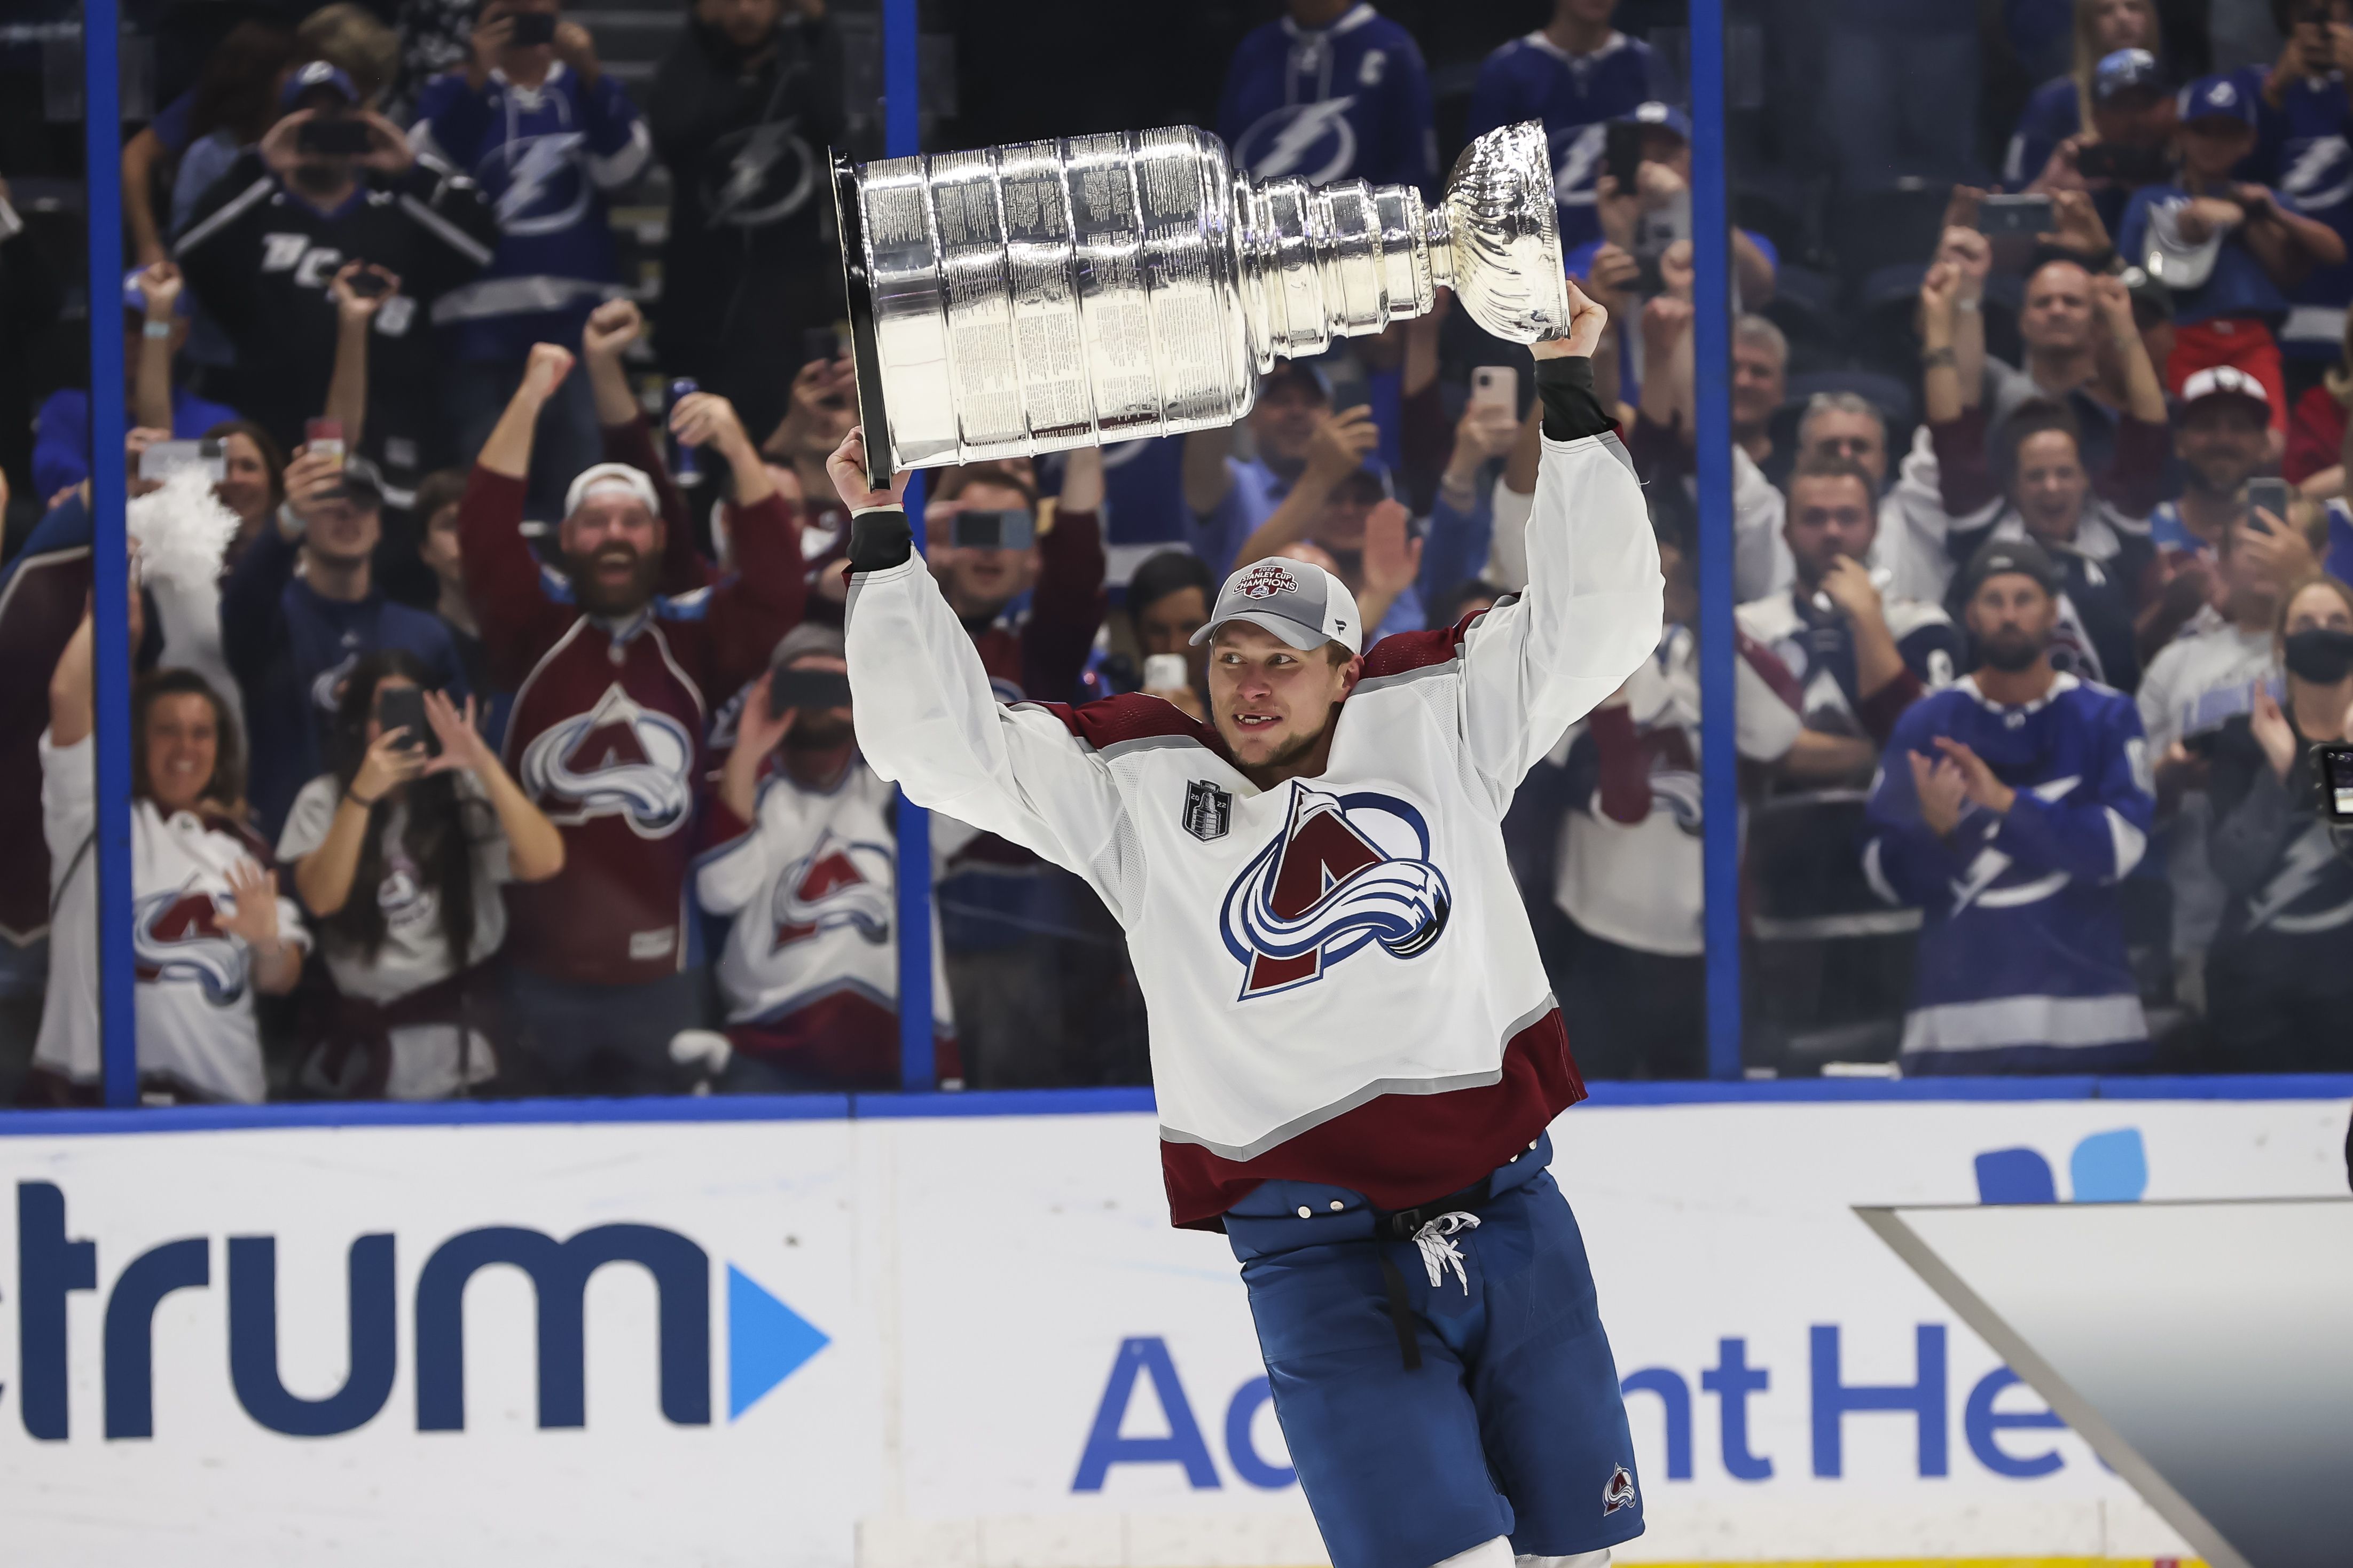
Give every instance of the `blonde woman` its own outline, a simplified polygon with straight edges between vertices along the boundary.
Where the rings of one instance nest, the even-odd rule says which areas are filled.
[[[2072,70],[2045,83],[2030,99],[2009,146],[2003,173],[2006,184],[2014,189],[2042,179],[2055,152],[2071,141],[2097,139],[2083,134],[2095,124],[2095,111],[2100,106],[2098,68],[2101,60],[2120,50],[2139,49],[2154,57],[2161,54],[2161,28],[2153,0],[2075,0]]]

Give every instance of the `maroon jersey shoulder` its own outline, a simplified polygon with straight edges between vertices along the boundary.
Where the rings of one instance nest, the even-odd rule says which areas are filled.
[[[1397,633],[1382,637],[1364,658],[1363,679],[1376,679],[1447,662],[1458,656],[1461,640],[1474,617],[1470,616],[1451,626],[1416,632]]]
[[[1227,752],[1221,739],[1211,727],[1195,721],[1165,699],[1137,691],[1102,699],[1080,706],[1046,702],[1029,704],[1055,715],[1073,735],[1097,750],[1140,739],[1172,737],[1190,739],[1222,756]]]

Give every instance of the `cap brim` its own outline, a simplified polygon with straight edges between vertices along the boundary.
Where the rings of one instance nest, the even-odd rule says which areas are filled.
[[[1210,642],[1219,629],[1236,621],[1250,623],[1271,633],[1293,648],[1302,651],[1312,651],[1335,639],[1297,621],[1271,611],[1251,610],[1238,612],[1202,626],[1188,640],[1188,646],[1202,646]]]

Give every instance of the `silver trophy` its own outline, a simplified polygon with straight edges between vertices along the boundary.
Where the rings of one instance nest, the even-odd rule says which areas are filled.
[[[1413,187],[1349,181],[1317,188],[1288,177],[1255,184],[1235,173],[1219,141],[1192,126],[1081,137],[854,165],[837,153],[831,161],[870,477],[879,489],[893,471],[1024,455],[1229,425],[1250,410],[1259,379],[1281,358],[1319,354],[1336,337],[1365,335],[1430,310],[1441,286],[1491,334],[1524,343],[1567,330],[1569,318],[1546,138],[1537,122],[1493,130],[1463,151],[1435,209]]]

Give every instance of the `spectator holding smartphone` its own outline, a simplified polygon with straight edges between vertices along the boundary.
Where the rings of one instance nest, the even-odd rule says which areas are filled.
[[[2199,370],[2227,363],[2247,372],[2264,384],[2278,440],[2284,445],[2288,402],[2275,329],[2288,310],[2284,289],[2299,282],[2316,267],[2336,268],[2347,261],[2346,242],[2334,229],[2305,215],[2293,198],[2262,184],[2237,181],[2232,173],[2258,146],[2255,94],[2244,79],[2215,75],[2193,82],[2180,96],[2176,143],[2179,170],[2173,183],[2144,186],[2131,195],[2118,232],[2118,253],[2168,286],[2174,300],[2175,346],[2164,374],[2176,392]]]
[[[1410,184],[1433,198],[1437,194],[1436,142],[1427,68],[1411,32],[1377,12],[1367,0],[1288,0],[1285,15],[1246,34],[1229,64],[1216,127],[1239,168],[1259,180],[1297,176],[1314,186],[1357,177],[1374,184]]]
[[[299,790],[323,771],[322,742],[341,700],[343,683],[362,658],[385,648],[413,653],[431,675],[430,686],[466,697],[470,689],[451,634],[435,616],[387,598],[375,576],[374,554],[382,536],[383,492],[364,468],[323,447],[301,447],[285,473],[287,501],[231,569],[221,597],[222,639],[230,668],[237,675],[252,735],[252,802],[265,836],[279,833]]]
[[[2276,653],[2285,671],[2285,702],[2259,689],[2252,711],[2229,721],[2213,747],[2211,854],[2214,870],[2231,895],[2207,967],[2208,1021],[2221,1071],[2342,1071],[2352,1059],[2345,1023],[2353,1013],[2353,873],[2340,833],[2317,816],[2312,746],[2353,740],[2353,590],[2333,577],[2314,577],[2284,596],[2277,625]]]
[[[1554,171],[1560,239],[1566,252],[1599,237],[1595,182],[1603,163],[1608,124],[1649,101],[1669,102],[1679,97],[1669,65],[1646,44],[1614,28],[1617,0],[1556,0],[1548,24],[1498,48],[1482,64],[1463,128],[1466,141],[1504,125],[1537,119],[1544,125]]]
[[[841,631],[807,624],[788,633],[739,708],[734,745],[722,769],[695,882],[702,908],[733,920],[717,973],[733,1051],[723,1087],[738,1092],[836,1092],[897,1089],[901,1083],[898,1008],[897,790],[876,775],[858,753]],[[936,914],[929,938],[935,1058],[939,1080],[950,1087],[963,1077]],[[931,853],[943,864],[973,833],[950,818],[934,817]]]
[[[588,29],[561,16],[558,0],[486,0],[476,18],[466,68],[433,79],[421,94],[408,143],[418,157],[445,163],[470,176],[494,205],[500,231],[494,258],[479,277],[442,294],[432,306],[433,321],[448,339],[450,411],[462,452],[477,452],[501,415],[533,343],[576,342],[593,307],[622,292],[607,197],[635,181],[651,155],[651,136],[618,80],[602,69]],[[586,378],[569,378],[542,412],[531,494],[537,517],[553,516],[573,476],[597,459],[597,421]]]
[[[702,1021],[702,980],[690,950],[685,901],[712,696],[750,680],[801,612],[804,590],[797,538],[757,453],[725,401],[703,393],[681,400],[670,420],[679,440],[723,458],[734,483],[736,572],[706,590],[675,599],[659,593],[668,534],[651,479],[627,465],[597,464],[574,479],[558,536],[562,578],[553,582],[520,531],[539,416],[575,364],[570,350],[542,343],[470,475],[458,518],[462,566],[493,680],[517,693],[505,731],[504,755],[527,797],[564,831],[565,869],[548,881],[512,889],[509,985],[522,1066],[537,1086],[562,1092],[656,1092],[672,1082],[667,1042]]]
[[[393,648],[361,658],[345,679],[333,722],[334,770],[308,782],[297,797],[278,843],[278,860],[291,866],[294,887],[317,923],[333,993],[307,1020],[302,1087],[337,1098],[442,1099],[494,1078],[498,1065],[486,1026],[497,1005],[485,966],[506,937],[503,884],[542,882],[562,870],[565,846],[556,827],[526,798],[477,730],[470,698],[462,711],[442,692],[426,687],[435,674],[412,654]]]
[[[178,268],[162,260],[126,277],[123,289],[126,408],[129,425],[169,433],[161,438],[193,441],[214,425],[237,419],[237,411],[195,395],[176,374],[177,357],[189,336],[187,302]],[[84,388],[69,386],[51,394],[36,416],[32,473],[36,491],[47,499],[90,478],[90,393]]]
[[[1037,492],[1028,480],[990,465],[976,465],[945,472],[926,513],[925,557],[949,604],[969,631],[1005,700],[1071,701],[1104,616],[1103,560],[1099,518],[1102,487],[1099,453],[1071,454],[1092,459],[1071,464],[1050,531],[1039,535]],[[1026,595],[1028,606],[1017,614],[1008,613]]]
[[[142,1097],[252,1104],[265,1099],[266,1082],[253,995],[288,994],[300,980],[308,940],[293,901],[280,895],[267,847],[244,825],[235,721],[202,678],[183,670],[160,670],[142,678],[133,691],[131,839],[133,944],[137,974],[137,1058]],[[102,1074],[100,1034],[93,673],[94,617],[86,612],[49,680],[50,721],[40,742],[43,821],[51,865],[53,914],[47,1005],[34,1057],[34,1071],[49,1079],[57,1100],[94,1100]],[[139,595],[129,603],[133,646],[143,630]]]
[[[2042,174],[2057,148],[2095,125],[2098,108],[2109,96],[2110,74],[2102,69],[2120,50],[2145,55],[2153,89],[2163,32],[2154,0],[2073,0],[2073,65],[2068,73],[2042,83],[2030,98],[2007,148],[2002,176],[2010,189],[2021,189]]]
[[[1218,584],[1205,563],[1188,551],[1168,549],[1148,558],[1138,567],[1127,586],[1124,610],[1143,663],[1139,688],[1166,699],[1198,721],[1206,722],[1208,646],[1192,644],[1192,637],[1207,621]],[[1184,674],[1180,681],[1154,680],[1154,660],[1182,659]]]
[[[2259,142],[2250,168],[2311,218],[2353,247],[2353,150],[2346,137],[2349,106],[2343,72],[2353,61],[2353,5],[2347,0],[2287,0],[2282,6],[2287,39],[2263,86],[2258,114]],[[2353,260],[2315,266],[2284,288],[2290,308],[2276,331],[2293,390],[2300,391],[2337,356],[2344,313],[2353,300]]]
[[[239,407],[289,450],[302,438],[304,422],[325,407],[343,322],[332,285],[349,261],[364,261],[369,274],[397,279],[400,292],[381,298],[368,319],[366,454],[396,489],[405,492],[436,462],[445,426],[435,382],[438,357],[423,310],[491,263],[498,234],[495,217],[472,181],[414,158],[396,127],[364,107],[348,74],[323,61],[312,61],[289,79],[280,99],[289,112],[206,195],[176,243],[174,256],[200,300],[232,338],[238,363]]]

